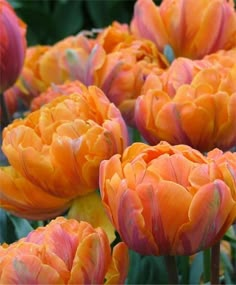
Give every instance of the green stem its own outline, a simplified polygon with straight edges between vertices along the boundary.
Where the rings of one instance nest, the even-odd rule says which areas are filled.
[[[175,256],[171,256],[167,255],[165,258],[166,267],[168,275],[168,283],[171,284],[179,284],[178,281],[178,272],[176,263],[176,259]]]
[[[182,281],[181,283],[184,284],[189,284],[189,256],[181,256],[180,258],[180,262]]]
[[[0,98],[1,114],[1,132],[10,122],[10,118],[9,114],[5,101],[3,93],[1,95],[0,93]]]
[[[220,242],[218,242],[212,247],[211,252],[211,284],[219,284],[219,278],[220,260]]]
[[[211,253],[210,249],[211,248],[207,249],[203,252],[203,256],[204,272],[204,283],[206,283],[210,281],[211,275]]]

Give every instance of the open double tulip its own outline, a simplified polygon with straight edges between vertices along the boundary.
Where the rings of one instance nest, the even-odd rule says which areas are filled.
[[[128,247],[144,255],[190,255],[210,247],[220,240],[226,231],[236,218],[236,202],[223,176],[217,179],[202,181],[201,176],[196,175],[195,168],[207,164],[209,160],[199,152],[186,145],[172,146],[165,142],[152,147],[143,143],[134,143],[124,151],[123,155],[115,155],[108,160],[102,162],[100,168],[100,187],[104,206],[111,221]]]
[[[128,143],[128,135],[125,123],[119,111],[107,98],[101,90],[94,86],[88,88],[80,83],[80,92],[78,87],[77,92],[70,95],[60,96],[42,108],[29,114],[26,118],[16,120],[4,130],[2,148],[10,163],[10,168],[0,168],[0,178],[1,182],[0,201],[1,207],[12,211],[18,215],[37,220],[37,212],[45,219],[53,216],[67,207],[74,198],[85,195],[94,191],[98,188],[99,165],[102,160],[110,158],[113,154],[122,153]],[[48,201],[37,205],[37,211],[35,206],[37,201],[41,201],[44,199]],[[52,196],[50,210],[48,204]]]
[[[25,36],[26,32],[26,26],[24,22],[19,19],[12,8],[8,2],[4,0],[0,0],[0,57],[1,61],[0,68],[0,94],[14,84],[18,77],[22,68],[25,56],[26,42]]]
[[[92,44],[91,42],[81,35],[78,36],[71,36],[66,38],[51,46],[46,46],[40,45],[27,48],[24,65],[21,73],[19,79],[16,84],[22,93],[23,100],[29,105],[34,97],[36,97],[53,84],[63,84],[66,80],[83,79],[84,73],[81,72],[84,67],[84,61],[87,60]],[[81,61],[80,62],[79,68],[77,64],[77,60]]]
[[[204,68],[198,72],[193,78],[190,84],[181,84],[172,98],[166,91],[159,88],[147,89],[146,93],[138,98],[136,104],[135,113],[136,125],[146,140],[151,144],[155,144],[163,140],[167,141],[172,144],[179,144],[181,143],[189,145],[201,151],[208,151],[216,147],[223,150],[227,150],[236,145],[236,84],[234,79],[236,75],[236,66],[235,63],[232,67],[220,68],[214,65],[208,68]]]
[[[129,261],[128,258],[128,250],[123,242],[117,244],[114,248],[112,254],[107,236],[101,228],[94,229],[91,225],[85,222],[78,223],[75,219],[67,220],[63,217],[59,217],[52,221],[45,227],[40,227],[28,234],[28,236],[8,246],[5,244],[0,247],[0,283],[3,284],[124,284],[127,273]]]
[[[236,14],[234,8],[234,0],[201,0],[197,1],[193,0],[164,0],[158,8],[152,0],[138,0],[135,5],[134,15],[131,24],[131,30],[135,36],[152,40],[157,46],[162,53],[167,45],[171,46],[176,57],[182,56],[194,59],[202,58],[204,55],[209,54],[221,49],[230,49],[236,46]]]

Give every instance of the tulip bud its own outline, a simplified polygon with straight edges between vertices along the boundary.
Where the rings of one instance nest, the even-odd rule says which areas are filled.
[[[25,23],[18,18],[15,13],[11,6],[4,0],[0,0],[0,56],[1,60],[0,71],[0,91],[1,93],[10,87],[16,80],[20,72],[23,65],[25,53],[26,45],[25,32],[26,34],[26,27]]]

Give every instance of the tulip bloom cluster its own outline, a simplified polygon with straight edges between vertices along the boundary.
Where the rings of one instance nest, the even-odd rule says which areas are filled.
[[[158,145],[152,147],[142,143],[136,143],[126,149],[122,156],[116,154],[110,159],[101,163],[100,172],[100,187],[105,208],[112,222],[127,245],[132,249],[144,255],[190,255],[210,247],[220,240],[229,226],[233,223],[236,217],[235,156],[228,158],[217,152],[209,155],[209,158],[204,157],[201,153],[185,145],[172,146],[167,143],[163,142]],[[219,169],[215,174],[212,168]],[[228,166],[224,165],[224,161],[228,161]],[[234,173],[229,172],[234,167]]]
[[[69,220],[59,217],[51,222],[45,227],[41,227],[32,232],[26,237],[10,245],[5,245],[0,246],[0,283],[3,284],[120,284],[124,283],[127,274],[128,262],[128,250],[124,243],[117,244],[111,253],[109,242],[105,233],[101,228],[94,229],[92,226],[85,222],[78,222],[75,220]]]
[[[94,86],[88,88],[78,82],[76,93],[59,97],[39,110],[31,113],[24,119],[17,119],[3,131],[3,144],[2,148],[12,166],[0,168],[1,192],[0,200],[2,207],[25,217],[32,218],[48,218],[62,212],[74,198],[90,193],[98,188],[98,175],[100,162],[111,157],[114,153],[122,153],[128,143],[127,129],[119,111],[106,97],[101,90]],[[35,203],[39,203],[35,209]]]
[[[29,111],[24,118],[15,120],[3,130],[2,149],[9,162],[9,166],[0,167],[0,206],[13,214],[32,220],[46,220],[66,213],[67,217],[85,221],[88,215],[92,219],[91,224],[58,218],[44,228],[39,228],[14,244],[0,246],[0,283],[100,284],[105,283],[121,284],[125,282],[128,268],[127,248],[123,242],[114,247],[112,253],[109,244],[115,239],[114,228],[129,248],[142,255],[165,255],[167,260],[176,255],[191,255],[212,247],[216,248],[229,228],[236,220],[236,153],[231,152],[236,145],[236,16],[233,0],[163,0],[159,7],[151,0],[137,0],[134,7],[134,13],[129,25],[115,22],[96,33],[83,31],[76,36],[70,36],[50,46],[27,47],[25,61],[19,78],[14,86],[5,92],[5,97],[21,97]],[[140,142],[129,145],[130,139],[127,124],[130,132],[135,128],[142,137]],[[12,81],[3,80],[2,91],[16,80],[16,71],[12,72]],[[9,41],[0,39],[0,57],[8,43],[12,44],[10,35]],[[10,13],[9,5],[0,0],[0,20],[1,24],[1,8]],[[19,61],[22,65],[23,43],[19,36]],[[9,32],[16,22],[13,18],[7,26]],[[173,284],[182,273],[176,272]],[[219,284],[219,280],[212,278],[212,284]],[[17,106],[10,102],[13,113]],[[218,276],[217,266],[211,266],[217,269],[212,275]],[[214,263],[215,254],[212,249],[211,255]],[[19,26],[24,30],[24,26],[20,21]],[[9,45],[10,55],[13,48]],[[103,223],[103,230],[98,228]]]
[[[27,49],[25,64],[16,86],[21,90],[21,96],[28,105],[31,100],[49,87],[52,83],[57,84],[61,84],[68,80],[79,80],[87,86],[95,85],[103,90],[111,102],[118,106],[127,122],[131,125],[134,125],[133,118],[133,113],[135,100],[139,93],[147,75],[151,70],[157,74],[161,74],[168,65],[166,58],[160,53],[154,43],[148,40],[139,40],[129,33],[127,25],[122,25],[115,22],[99,34],[97,38],[93,40],[86,38],[82,33],[75,37],[71,36],[57,43],[51,47],[47,46],[41,46],[31,47]]]

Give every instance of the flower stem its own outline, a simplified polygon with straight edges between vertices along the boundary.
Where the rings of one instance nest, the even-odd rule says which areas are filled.
[[[189,284],[189,256],[181,256],[180,259],[181,275],[182,276],[181,283],[184,284]]]
[[[220,242],[218,242],[212,247],[211,256],[211,284],[219,284],[219,270],[220,264],[219,266],[220,260]]]
[[[204,272],[204,283],[206,283],[210,281],[211,275],[211,265],[210,267],[211,261],[211,253],[210,249],[211,248],[207,249],[203,252],[203,256]]]
[[[5,101],[3,93],[1,95],[0,93],[0,98],[1,114],[1,132],[10,122],[10,118],[9,114]]]
[[[176,260],[175,256],[173,256],[167,255],[166,257],[165,255],[166,270],[167,268],[168,276],[168,283],[171,284],[178,284],[178,273],[177,269]]]

